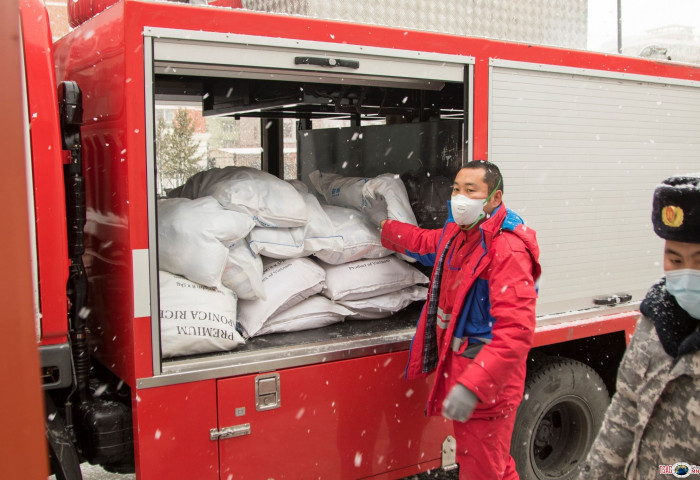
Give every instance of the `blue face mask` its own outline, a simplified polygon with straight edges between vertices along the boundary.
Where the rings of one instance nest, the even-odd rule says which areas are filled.
[[[666,288],[669,293],[674,296],[679,306],[694,318],[700,320],[700,270],[688,269],[666,271]]]

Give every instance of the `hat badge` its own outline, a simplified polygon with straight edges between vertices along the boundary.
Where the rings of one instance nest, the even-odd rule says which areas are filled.
[[[677,206],[673,206],[669,205],[664,207],[661,211],[661,217],[662,221],[666,226],[673,227],[679,227],[683,224],[684,214],[683,210]]]

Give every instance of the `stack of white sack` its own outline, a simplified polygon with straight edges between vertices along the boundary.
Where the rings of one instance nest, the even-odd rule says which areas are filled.
[[[236,329],[236,297],[233,292],[223,287],[206,287],[165,271],[159,271],[160,289],[160,319],[162,356],[165,358],[179,356],[231,350],[245,341]]]
[[[416,218],[410,206],[410,201],[404,184],[398,174],[386,173],[373,178],[353,177],[344,177],[340,175],[331,173],[323,173],[317,170],[309,174],[309,179],[316,189],[325,199],[328,204],[349,208],[353,208],[361,212],[373,200],[381,196],[386,200],[388,218],[417,226]]]
[[[238,325],[245,338],[277,332],[289,332],[322,327],[350,318],[357,319],[384,318],[427,296],[426,289],[417,285],[429,281],[420,271],[400,260],[381,244],[380,232],[361,211],[364,201],[381,196],[386,199],[390,218],[410,219],[413,215],[401,180],[391,174],[369,179],[347,178],[323,175],[323,187],[319,189],[321,174],[317,172],[316,187],[333,206],[316,197],[301,181],[283,181],[265,172],[245,167],[227,167],[199,173],[190,178],[177,194],[185,198],[173,198],[159,202],[159,256],[162,268],[201,284],[232,292],[234,308],[238,307]],[[228,216],[224,221],[233,231],[228,231],[211,218],[214,211]],[[326,270],[330,271],[331,283],[326,285]],[[332,201],[334,191],[344,200]],[[175,206],[187,214],[174,215]],[[186,355],[187,349],[180,346],[179,351]],[[314,255],[318,262],[305,257]]]
[[[251,216],[257,225],[267,227],[298,227],[306,225],[308,219],[305,201],[293,186],[269,173],[249,167],[230,166],[222,168],[215,168],[197,173],[188,179],[184,186],[173,191],[170,195],[193,199],[208,196],[214,197],[225,209],[245,213]]]
[[[253,220],[246,214],[226,210],[213,197],[204,197],[193,200],[182,198],[164,199],[158,201],[158,248],[159,268],[168,272],[183,276],[196,283],[210,287],[220,287],[229,251],[229,245],[246,237],[254,226]]]
[[[239,300],[239,323],[244,331],[244,336],[248,338],[258,335],[261,330],[271,318],[288,310],[308,298],[321,292],[325,285],[325,270],[315,262],[307,258],[295,258],[283,260],[265,259],[262,280],[262,284],[265,295],[265,300]],[[295,327],[293,319],[284,319],[284,331],[312,328],[329,324],[324,320],[320,325],[310,325],[306,322],[298,328]],[[265,333],[272,333],[276,330],[270,325]]]
[[[370,319],[387,317],[404,308],[414,301],[425,300],[428,288],[416,286],[427,283],[430,279],[419,270],[394,256],[384,258],[361,260],[349,263],[334,265],[319,262],[326,272],[326,286],[322,294],[335,302],[352,310],[355,314],[352,318],[359,319]]]
[[[390,173],[383,174],[373,178],[355,177],[344,177],[340,175],[331,173],[323,173],[317,170],[309,174],[309,180],[329,204],[353,209],[361,212],[376,199],[380,197],[385,200],[387,207],[387,218],[397,220],[417,226],[417,221],[412,209],[406,188],[399,175]],[[415,259],[400,253],[400,257],[409,262],[415,262]]]
[[[335,227],[315,196],[309,192],[307,187],[301,181],[293,180],[288,183],[293,186],[302,197],[306,205],[308,221],[303,227],[279,228],[256,227],[250,234],[249,239],[250,248],[255,253],[272,258],[282,259],[308,256],[322,250],[324,251],[341,252],[343,248],[343,238],[335,232]],[[269,201],[278,201],[273,198]]]

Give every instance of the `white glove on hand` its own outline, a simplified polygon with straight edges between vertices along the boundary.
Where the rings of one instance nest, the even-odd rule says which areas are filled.
[[[467,388],[461,384],[457,383],[451,390],[443,402],[443,407],[442,414],[445,418],[461,422],[465,422],[471,415],[478,401],[478,397]]]
[[[386,201],[382,196],[378,196],[373,199],[367,199],[367,205],[363,208],[362,212],[370,219],[371,223],[379,227],[381,226],[381,222],[388,219],[388,210]]]

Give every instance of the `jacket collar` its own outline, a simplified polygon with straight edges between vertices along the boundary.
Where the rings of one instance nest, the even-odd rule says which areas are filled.
[[[679,306],[675,299],[666,289],[666,280],[664,276],[651,287],[640,307],[641,314],[652,320],[662,346],[667,354],[674,358],[674,366],[683,355],[690,354],[700,350],[700,323]]]

